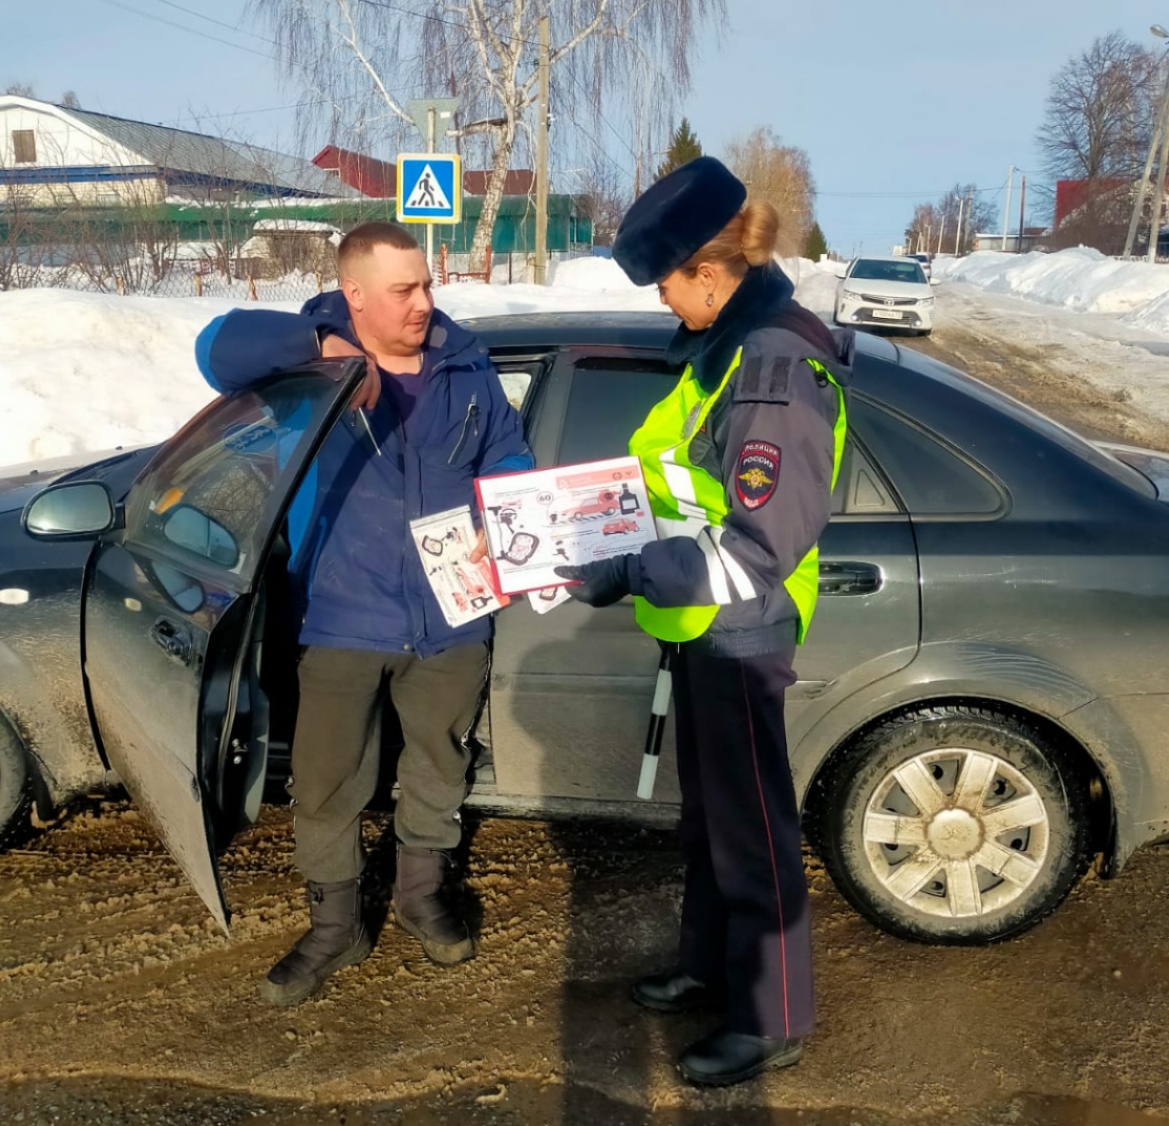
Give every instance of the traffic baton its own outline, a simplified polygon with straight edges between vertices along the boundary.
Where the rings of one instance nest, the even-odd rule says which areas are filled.
[[[672,688],[671,668],[674,645],[666,643],[662,647],[651,710],[651,714],[637,792],[638,799],[652,800],[655,781]]]

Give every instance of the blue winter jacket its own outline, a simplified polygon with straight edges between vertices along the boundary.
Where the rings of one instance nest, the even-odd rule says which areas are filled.
[[[375,408],[366,413],[380,456],[359,418],[349,411],[328,436],[290,511],[291,568],[304,605],[300,641],[303,645],[413,652],[425,658],[453,646],[487,640],[493,630],[490,616],[455,629],[447,624],[429,587],[407,525],[416,517],[474,504],[474,476],[532,468],[533,460],[518,412],[508,403],[484,344],[444,314],[434,310],[426,344],[425,381],[409,419],[406,438],[389,393],[383,391]],[[342,292],[333,290],[309,301],[298,315],[267,310],[234,310],[208,324],[195,343],[199,369],[216,392],[236,392],[278,371],[320,358],[318,331],[325,328],[357,344]]]

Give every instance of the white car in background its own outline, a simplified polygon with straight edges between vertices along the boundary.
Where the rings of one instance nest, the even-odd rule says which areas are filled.
[[[932,288],[937,282],[926,277],[919,262],[914,257],[862,257],[854,259],[839,276],[834,311],[835,324],[846,326],[874,326],[905,329],[920,335],[927,335],[932,331],[935,301]]]

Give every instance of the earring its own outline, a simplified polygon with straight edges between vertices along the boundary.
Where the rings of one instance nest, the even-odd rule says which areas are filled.
[[[708,293],[705,300],[705,304],[709,307],[714,305],[714,298],[713,293]]]

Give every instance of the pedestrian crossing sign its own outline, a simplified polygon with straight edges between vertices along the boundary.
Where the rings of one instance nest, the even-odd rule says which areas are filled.
[[[400,154],[397,159],[397,177],[398,183],[397,216],[401,223],[458,223],[461,218],[462,189],[460,157],[455,154]]]

